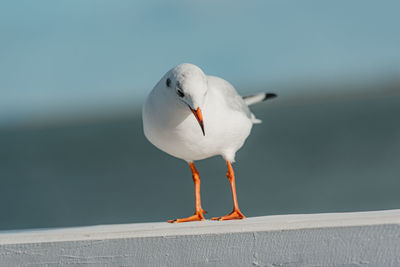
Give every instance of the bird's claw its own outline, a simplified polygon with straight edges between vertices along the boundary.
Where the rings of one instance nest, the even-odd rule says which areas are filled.
[[[180,218],[173,220],[168,220],[168,223],[179,223],[183,222],[198,221],[204,221],[205,219],[203,215],[203,213],[207,213],[203,210],[202,210],[198,212],[197,211],[194,215],[184,218]]]
[[[240,210],[235,210],[230,213],[230,214],[220,217],[215,217],[210,220],[215,220],[220,221],[227,220],[244,219],[246,218],[241,212]]]

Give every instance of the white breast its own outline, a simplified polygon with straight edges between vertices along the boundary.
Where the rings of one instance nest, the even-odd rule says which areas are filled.
[[[226,95],[226,89],[220,87],[231,86],[227,83],[221,85],[221,81],[217,80],[213,77],[209,82],[209,88],[205,102],[202,110],[204,122],[205,136],[203,136],[200,126],[191,112],[188,107],[170,98],[155,88],[148,97],[143,107],[143,120],[144,132],[149,141],[157,147],[170,155],[189,161],[200,160],[217,155],[221,155],[227,160],[234,161],[235,153],[243,144],[250,133],[252,126],[252,122],[247,112],[239,107],[232,107],[232,101],[238,101],[231,98],[238,96]]]

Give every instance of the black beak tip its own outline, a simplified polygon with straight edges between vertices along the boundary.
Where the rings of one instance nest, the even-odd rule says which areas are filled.
[[[202,131],[204,137],[205,135],[204,125],[202,122],[201,124],[200,127],[201,125],[201,129]]]

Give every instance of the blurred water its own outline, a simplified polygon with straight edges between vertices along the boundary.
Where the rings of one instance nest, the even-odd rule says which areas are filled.
[[[8,229],[71,226],[97,224],[160,221],[192,214],[194,205],[193,185],[189,169],[185,162],[171,157],[153,147],[143,136],[140,114],[127,114],[107,119],[37,127],[4,128],[0,130],[0,229]],[[290,213],[336,212],[400,208],[400,122],[400,93],[393,92],[369,93],[356,96],[329,97],[319,98],[304,96],[299,101],[285,102],[283,98],[256,106],[252,109],[264,123],[256,126],[244,147],[237,153],[236,173],[239,204],[245,215],[250,216]],[[224,161],[220,157],[197,162],[202,180],[202,194],[203,208],[208,211],[207,217],[223,215],[231,211],[232,206],[229,185],[225,176],[226,168]]]

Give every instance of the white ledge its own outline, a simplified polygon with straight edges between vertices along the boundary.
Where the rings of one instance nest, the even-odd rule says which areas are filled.
[[[175,224],[171,224],[166,222],[146,223],[104,225],[81,227],[48,229],[5,231],[0,231],[0,245],[7,244],[54,242],[92,240],[147,237],[158,237],[192,235],[215,234],[253,232],[260,232],[303,229],[324,228],[359,226],[390,224],[400,224],[400,210],[387,210],[383,211],[374,211],[364,212],[342,213],[304,214],[266,216],[247,218],[243,220],[223,221],[213,221],[209,220],[198,222],[192,222]]]
[[[28,263],[57,265],[82,264],[103,265],[172,266],[209,265],[232,266],[272,266],[281,264],[286,266],[321,265],[361,265],[400,266],[400,209],[383,211],[297,215],[284,215],[256,217],[238,221],[207,221],[176,224],[160,223],[148,223],[92,226],[86,227],[13,231],[0,231],[0,262],[6,265],[23,265]]]

